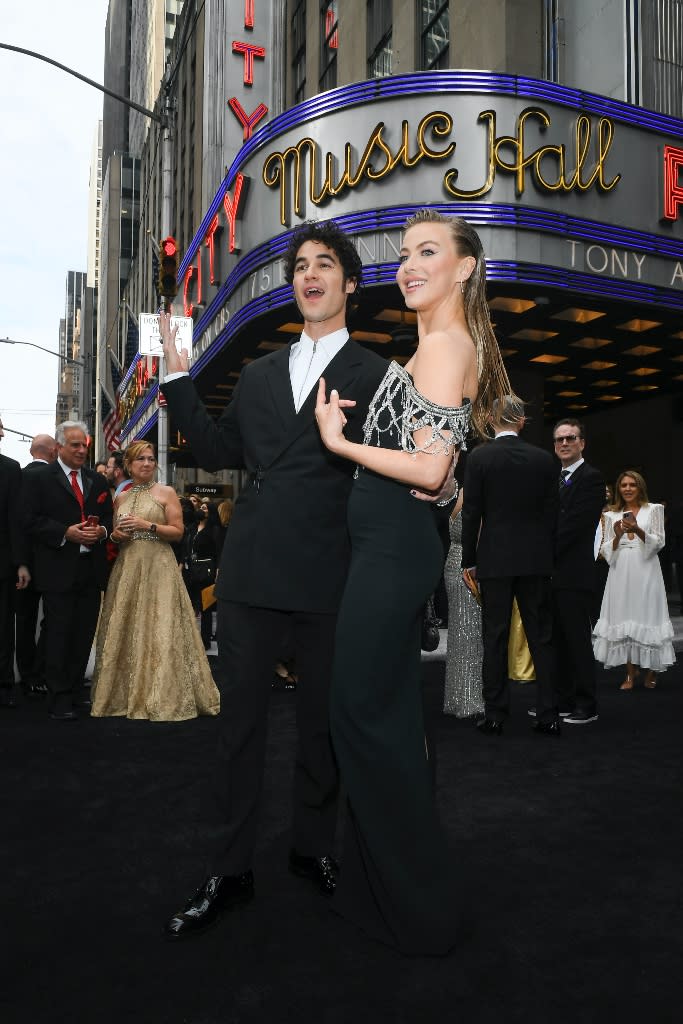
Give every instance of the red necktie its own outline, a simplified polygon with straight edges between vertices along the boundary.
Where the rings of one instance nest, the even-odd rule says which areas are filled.
[[[77,471],[73,470],[70,471],[71,485],[81,510],[81,522],[85,522],[84,505],[84,497],[78,482]]]

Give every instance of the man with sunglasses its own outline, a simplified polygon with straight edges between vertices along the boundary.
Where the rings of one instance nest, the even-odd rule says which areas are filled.
[[[601,473],[584,460],[585,435],[582,423],[575,419],[561,419],[555,426],[553,432],[554,451],[562,466],[559,479],[559,511],[556,538],[555,566],[552,579],[553,601],[553,638],[557,656],[557,682],[560,715],[567,724],[586,724],[597,720],[596,669],[592,646],[592,614],[597,577],[594,553],[594,539],[605,497],[605,482]]]

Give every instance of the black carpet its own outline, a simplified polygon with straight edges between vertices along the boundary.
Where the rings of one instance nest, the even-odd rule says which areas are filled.
[[[171,724],[85,719],[74,724],[49,721],[41,702],[0,710],[3,785],[0,1022],[25,1024],[139,1022],[146,1024],[353,1024],[429,1024],[440,1021],[473,1024],[644,1022],[659,1024],[680,1020],[681,910],[683,669],[680,660],[653,691],[618,692],[621,672],[604,673],[600,682],[601,718],[595,725],[565,727],[559,740],[534,735],[526,711],[534,702],[534,685],[514,685],[512,718],[503,738],[478,735],[472,724],[440,715],[443,663],[425,664],[426,700],[436,724],[439,802],[454,843],[453,871],[460,873],[469,896],[462,946],[446,959],[407,959],[366,939],[332,914],[313,886],[287,873],[289,803],[294,737],[293,694],[273,694],[263,824],[255,864],[257,896],[252,905],[229,915],[205,936],[174,946],[161,938],[161,925],[201,881],[203,853],[198,837],[202,791],[208,778],[216,720]]]

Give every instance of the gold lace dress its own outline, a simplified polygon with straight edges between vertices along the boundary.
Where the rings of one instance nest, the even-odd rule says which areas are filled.
[[[183,721],[202,714],[217,715],[220,709],[220,696],[212,677],[189,597],[171,546],[149,531],[136,531],[120,548],[104,598],[97,635],[95,668],[92,687],[92,715],[96,717],[115,716],[156,721]],[[129,489],[118,510],[118,515],[127,512],[163,526],[166,522],[164,508],[149,493],[149,484]]]

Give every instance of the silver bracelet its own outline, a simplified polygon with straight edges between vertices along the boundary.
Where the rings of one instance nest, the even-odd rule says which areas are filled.
[[[445,507],[457,498],[459,493],[459,488],[458,481],[454,479],[455,486],[455,490],[452,496],[448,497],[450,498],[440,500],[435,503],[437,507]]]

